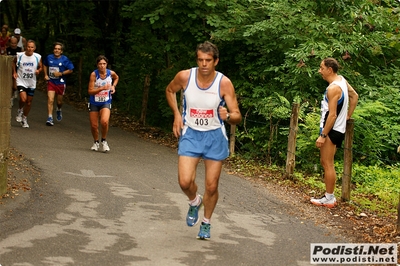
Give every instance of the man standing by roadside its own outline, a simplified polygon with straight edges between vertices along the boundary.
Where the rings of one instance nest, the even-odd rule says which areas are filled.
[[[356,107],[358,100],[358,95],[351,85],[347,82],[343,76],[337,74],[339,67],[338,62],[332,58],[325,58],[320,65],[319,72],[324,80],[326,80],[329,84],[325,91],[321,106],[320,135],[316,141],[316,145],[320,150],[320,160],[324,170],[324,180],[326,188],[326,192],[320,199],[312,198],[311,203],[315,205],[331,208],[335,207],[337,203],[334,193],[336,178],[336,174],[334,164],[334,157],[337,147],[341,147],[342,142],[344,139],[346,127],[346,122],[352,115]]]
[[[8,48],[9,44],[10,37],[8,36],[7,35],[7,31],[5,27],[1,28],[0,43],[0,54],[2,55],[6,55],[6,49]]]
[[[17,46],[18,41],[13,35],[10,40],[10,45],[8,48],[7,46],[6,53],[9,57],[10,56],[16,57],[17,53],[22,52],[22,50],[21,48]],[[13,106],[14,99],[18,98],[18,94],[16,85],[16,81],[14,77],[13,78],[12,93],[11,102],[11,106]]]
[[[16,28],[14,31],[14,37],[17,38],[18,41],[17,46],[21,48],[23,52],[24,51],[25,51],[27,47],[27,43],[26,39],[22,36],[21,35],[21,30],[20,28]]]
[[[13,76],[16,80],[17,89],[20,95],[19,106],[18,112],[16,117],[16,121],[21,123],[23,128],[29,128],[27,121],[27,117],[31,108],[31,105],[36,87],[37,77],[40,73],[42,69],[42,63],[40,54],[34,52],[36,48],[36,43],[32,40],[27,41],[27,48],[25,52],[16,53],[18,55],[14,58],[13,71]]]
[[[22,50],[21,48],[17,46],[18,41],[13,35],[10,39],[9,46],[6,50],[6,54],[10,56],[16,56],[18,52],[22,52]]]
[[[179,137],[178,162],[178,178],[180,187],[189,199],[189,209],[186,219],[187,226],[194,226],[198,221],[198,211],[204,203],[204,215],[198,235],[199,239],[210,239],[210,221],[218,200],[218,186],[223,160],[227,158],[229,154],[228,142],[224,122],[231,124],[239,124],[242,118],[238,105],[234,87],[230,79],[215,70],[219,60],[219,52],[217,46],[207,41],[198,45],[196,51],[197,67],[178,72],[166,89],[166,97],[174,115],[173,132],[175,136]],[[197,185],[195,181],[197,165],[203,157],[206,171],[205,178],[205,192],[203,198],[197,194]],[[182,115],[179,111],[176,96],[176,92],[184,90],[184,108]],[[227,108],[223,107],[226,102]]]
[[[63,44],[59,42],[55,42],[53,46],[53,54],[48,55],[43,62],[44,66],[44,78],[48,81],[47,88],[48,101],[47,105],[48,109],[48,117],[46,123],[49,127],[54,125],[53,118],[53,111],[55,95],[57,95],[57,106],[56,115],[57,121],[62,121],[62,102],[66,87],[66,75],[72,74],[74,67],[73,63],[63,54]]]

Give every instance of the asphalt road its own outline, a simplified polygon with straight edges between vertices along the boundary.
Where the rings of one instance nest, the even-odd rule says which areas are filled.
[[[0,204],[0,266],[19,265],[189,265],[270,265],[275,266],[296,265],[301,266],[310,265],[310,243],[332,243],[346,241],[330,234],[329,230],[294,216],[292,207],[281,202],[264,187],[255,185],[237,176],[222,173],[220,181],[220,199],[212,218],[211,241],[196,240],[199,225],[192,228],[186,226],[185,219],[188,203],[177,182],[177,155],[174,149],[148,142],[116,127],[110,128],[108,139],[111,151],[107,153],[90,151],[92,142],[87,111],[76,111],[72,106],[63,105],[63,120],[50,127],[45,125],[47,114],[45,92],[37,91],[33,101],[32,109],[28,119],[29,129],[23,128],[15,121],[16,103],[12,111],[11,146],[26,156],[41,171],[41,179],[32,183],[32,188],[19,204]],[[197,178],[200,193],[204,189],[203,165],[199,166]]]

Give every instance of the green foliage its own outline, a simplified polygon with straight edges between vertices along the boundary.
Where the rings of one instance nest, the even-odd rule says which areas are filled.
[[[43,55],[51,53],[53,41],[62,41],[66,47],[65,54],[72,59],[76,68],[68,82],[68,90],[82,98],[87,97],[87,85],[90,73],[95,69],[95,58],[102,53],[110,59],[110,67],[118,73],[120,80],[113,104],[118,110],[138,119],[147,107],[146,124],[170,130],[173,117],[165,99],[165,87],[179,70],[196,66],[194,50],[197,44],[209,39],[218,45],[220,52],[220,60],[217,69],[230,78],[235,86],[244,122],[237,127],[236,152],[246,158],[260,160],[269,165],[283,166],[286,160],[288,136],[290,129],[291,103],[300,103],[300,107],[296,152],[296,166],[296,170],[313,173],[316,164],[319,168],[319,151],[315,146],[319,128],[320,102],[327,83],[317,74],[321,60],[327,57],[336,57],[342,66],[340,72],[359,93],[359,104],[353,115],[355,122],[353,152],[354,162],[365,167],[395,165],[399,160],[399,155],[396,151],[400,143],[400,95],[399,91],[400,63],[400,44],[399,40],[400,2],[387,0],[377,1],[363,0],[341,1],[277,0],[200,0],[167,1],[156,0],[132,1],[128,0],[82,1],[73,0],[45,1],[2,1],[3,24],[21,27],[26,38],[38,40],[38,51]],[[339,149],[335,159],[341,164],[343,149]],[[145,77],[151,81],[147,96],[145,92]]]
[[[263,113],[272,113],[279,116],[278,110],[269,104],[269,99],[277,93],[291,102],[297,97],[301,97],[301,102],[307,104],[312,112],[319,113],[319,103],[326,84],[319,76],[317,72],[321,60],[326,57],[336,57],[343,66],[341,72],[356,89],[360,96],[360,102],[355,114],[356,122],[355,137],[357,152],[362,155],[355,159],[365,164],[374,163],[380,160],[397,160],[397,156],[394,152],[400,142],[397,115],[388,120],[387,113],[392,112],[397,114],[400,110],[395,98],[400,94],[393,91],[399,71],[399,51],[396,47],[399,38],[398,31],[398,4],[385,1],[380,4],[374,4],[369,1],[354,1],[350,3],[337,2],[289,1],[239,1],[226,6],[228,10],[218,29],[214,30],[214,37],[219,40],[234,43],[242,49],[236,52],[235,62],[240,68],[234,77],[240,77],[238,92],[242,108],[248,120],[258,120],[260,114],[256,105],[265,104]],[[319,127],[302,123],[311,121],[300,116],[299,130],[307,130],[298,135],[297,158],[315,158],[315,141]],[[271,120],[269,116],[264,116],[270,130],[276,128],[283,129],[288,127],[288,120]],[[271,146],[280,145],[277,150],[285,150],[285,142],[277,139]],[[250,139],[253,143],[258,131],[253,128],[245,132],[253,132]],[[370,112],[367,118],[356,114]],[[232,14],[238,15],[239,19],[228,18]],[[316,117],[312,122],[319,124]],[[380,104],[382,108],[373,108]],[[247,136],[243,133],[239,138]],[[385,110],[386,115],[381,112]]]
[[[384,215],[388,213],[395,213],[400,192],[400,186],[399,179],[400,171],[397,166],[383,168],[380,166],[363,166],[355,163],[353,166],[352,176],[351,201],[355,203],[361,211],[369,210]],[[301,173],[295,173],[292,178],[293,182],[301,186],[305,186],[308,190],[309,193],[318,195],[325,192],[325,185],[320,175],[318,174],[305,175]],[[335,194],[337,198],[341,198],[341,180],[343,167],[340,163],[336,163],[337,175],[337,180]]]
[[[319,165],[319,150],[315,144],[317,138],[319,134],[319,125],[320,115],[315,112],[309,112],[302,117],[299,124],[299,128],[297,136],[296,145],[296,166],[301,169],[308,172],[314,172],[315,165]]]
[[[362,198],[361,203],[368,207],[374,206],[379,209],[385,209],[395,213],[398,202],[398,198],[400,193],[400,184],[399,180],[400,172],[398,165],[393,166],[388,166],[384,168],[376,165],[370,166],[364,166],[356,164],[353,167],[352,183],[356,186],[351,192],[354,198]]]
[[[355,161],[364,164],[389,163],[398,161],[396,148],[400,142],[399,131],[398,81],[399,77],[399,2],[383,1],[376,3],[367,0],[328,2],[302,0],[298,1],[243,0],[165,1],[72,1],[36,1],[30,7],[30,1],[23,0],[20,5],[28,7],[23,29],[27,37],[33,36],[39,38],[42,53],[51,53],[51,44],[56,40],[64,42],[66,49],[65,54],[71,58],[76,66],[82,65],[69,79],[70,90],[75,90],[82,98],[87,97],[87,84],[90,72],[95,68],[94,61],[97,55],[104,54],[110,59],[110,67],[120,75],[120,83],[113,104],[119,110],[139,119],[144,108],[148,109],[146,120],[148,124],[169,129],[172,122],[172,115],[165,99],[165,87],[179,70],[195,66],[194,49],[198,43],[210,39],[219,46],[221,57],[218,69],[230,78],[235,85],[244,119],[243,124],[238,126],[238,151],[282,166],[285,161],[291,102],[299,102],[303,108],[299,118],[299,129],[296,155],[299,160],[296,164],[308,171],[318,160],[318,151],[315,147],[320,101],[327,83],[317,74],[321,59],[329,56],[337,58],[343,66],[341,72],[356,89],[360,96],[360,101],[355,113]],[[144,94],[146,76],[150,78],[149,95]],[[7,13],[13,13],[13,3],[5,2]]]

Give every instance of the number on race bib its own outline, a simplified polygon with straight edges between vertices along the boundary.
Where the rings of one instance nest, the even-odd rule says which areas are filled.
[[[23,79],[32,79],[33,77],[33,73],[23,73]]]
[[[208,126],[208,119],[198,118],[195,120],[195,124],[198,126]]]

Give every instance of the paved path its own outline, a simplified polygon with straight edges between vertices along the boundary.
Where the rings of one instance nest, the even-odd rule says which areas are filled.
[[[324,243],[341,242],[344,240],[329,236],[329,232],[286,211],[292,207],[280,202],[269,193],[267,189],[227,173],[222,174],[220,182],[220,199],[212,218],[211,241],[196,240],[199,227],[188,228],[184,222],[188,206],[186,199],[177,182],[177,155],[175,150],[140,139],[133,134],[114,127],[110,129],[108,140],[111,150],[108,154],[90,151],[92,143],[87,111],[78,111],[66,104],[63,109],[64,117],[61,123],[55,122],[54,127],[46,127],[46,95],[37,90],[33,103],[31,114],[28,118],[30,129],[23,128],[15,120],[16,108],[15,104],[12,113],[11,145],[26,156],[41,172],[41,178],[33,183],[33,190],[17,205],[0,205],[0,264],[4,266],[19,265],[223,265],[268,265],[277,266],[296,265],[301,266],[310,265],[310,243],[320,242]],[[199,192],[204,191],[202,164],[198,172]]]

